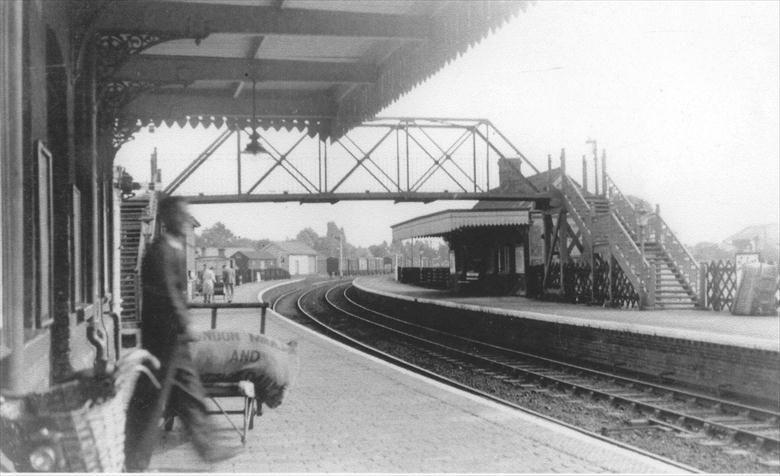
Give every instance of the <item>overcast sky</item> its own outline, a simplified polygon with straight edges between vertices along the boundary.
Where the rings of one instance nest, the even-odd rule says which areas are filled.
[[[663,217],[683,242],[719,241],[749,225],[780,222],[780,2],[615,2],[538,2],[381,113],[382,116],[484,117],[490,119],[539,169],[546,169],[547,153],[557,158],[561,148],[566,148],[570,175],[579,180],[579,156],[591,151],[585,140],[593,138],[608,151],[608,172],[625,194],[633,194],[660,205]],[[334,205],[262,204],[197,206],[191,210],[204,227],[221,220],[239,236],[280,240],[293,237],[307,225],[322,235],[329,220],[343,226],[350,242],[364,247],[391,239],[390,225],[441,209],[470,207],[470,202],[437,202],[425,205],[375,202],[345,202]],[[148,180],[148,157],[154,147],[159,149],[164,181],[175,175],[219,134],[215,129],[193,129],[141,132],[118,152],[117,161],[139,179]],[[233,192],[235,178],[225,188]]]

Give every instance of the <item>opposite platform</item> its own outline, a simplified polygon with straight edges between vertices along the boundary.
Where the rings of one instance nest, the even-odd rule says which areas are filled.
[[[299,342],[300,372],[296,384],[279,408],[265,411],[255,422],[255,429],[249,432],[246,448],[237,458],[214,465],[203,464],[196,456],[190,444],[181,443],[178,428],[168,435],[152,459],[152,470],[181,472],[194,471],[283,473],[360,473],[375,472],[392,473],[447,472],[472,473],[682,473],[680,469],[602,441],[534,416],[507,409],[487,400],[453,389],[390,365],[344,346],[269,312],[267,335],[285,341],[295,339]],[[238,438],[224,418],[216,416],[221,429],[214,438],[238,446]],[[245,315],[231,317],[231,328],[256,329],[256,316],[242,311]],[[237,299],[251,291],[252,286],[244,285],[237,294]],[[198,318],[198,326],[208,327],[208,317]]]
[[[453,307],[466,310],[480,311],[487,310],[492,313],[581,326],[645,334],[780,352],[780,319],[776,316],[734,316],[729,313],[701,310],[657,310],[647,311],[619,309],[535,300],[517,296],[464,297],[454,295],[446,291],[422,288],[397,282],[392,276],[357,277],[354,282],[355,286],[368,292],[396,298]]]

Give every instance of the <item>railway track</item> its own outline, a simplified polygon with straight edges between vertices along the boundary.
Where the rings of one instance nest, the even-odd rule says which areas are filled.
[[[300,295],[297,301],[300,312],[331,334],[342,340],[347,340],[373,354],[398,363],[396,358],[360,341],[368,334],[374,333],[373,339],[398,339],[432,358],[455,367],[467,367],[484,376],[525,391],[560,392],[586,399],[607,402],[616,407],[633,410],[643,416],[631,420],[627,426],[600,429],[603,437],[627,430],[652,430],[671,431],[692,439],[712,438],[707,444],[715,446],[745,446],[758,453],[770,451],[769,461],[773,461],[780,446],[780,415],[777,411],[749,406],[656,383],[593,369],[497,346],[419,325],[367,308],[350,297],[348,292],[349,282],[328,286],[319,286]],[[459,387],[463,385],[404,361],[399,364]],[[322,294],[330,309],[306,310],[303,301],[317,302],[316,294]],[[463,388],[483,395],[481,391]],[[503,403],[515,405],[498,398]],[[362,335],[356,339],[355,332]]]
[[[607,437],[603,435],[586,430],[582,428],[537,412],[449,378],[441,374],[419,366],[381,350],[349,335],[338,328],[346,322],[342,321],[337,322],[329,316],[324,319],[304,307],[302,301],[312,293],[322,290],[325,286],[320,286],[307,291],[293,290],[276,297],[272,302],[272,308],[276,309],[276,305],[285,298],[299,294],[296,303],[299,312],[327,334],[375,356],[399,366],[427,376],[435,380],[474,394],[520,411],[530,413],[595,438],[604,440],[624,448],[677,467],[684,471],[695,473],[700,472],[695,468]],[[349,282],[331,287],[326,291],[326,295],[334,289],[344,286],[349,286]]]
[[[774,410],[759,408],[634,378],[584,367],[502,347],[422,326],[369,309],[348,296],[348,283],[331,287],[325,294],[325,298],[331,307],[344,315],[416,343],[420,349],[434,357],[460,365],[476,365],[486,375],[522,387],[535,386],[550,387],[632,408],[648,417],[640,424],[661,426],[688,433],[705,433],[739,443],[755,444],[765,450],[776,451],[780,448],[780,413]],[[340,298],[333,297],[338,291]]]
[[[628,406],[648,416],[646,424],[665,426],[679,431],[694,432],[706,432],[721,437],[725,436],[739,443],[752,443],[770,451],[780,451],[780,412],[742,404],[651,382],[593,369],[493,345],[415,324],[369,309],[347,296],[347,286],[341,286],[344,299],[365,315],[361,316],[342,307],[326,294],[327,301],[334,309],[408,338],[418,342],[435,355],[481,366],[496,378],[520,385],[541,385],[555,387],[575,393]],[[374,320],[365,316],[374,316]]]

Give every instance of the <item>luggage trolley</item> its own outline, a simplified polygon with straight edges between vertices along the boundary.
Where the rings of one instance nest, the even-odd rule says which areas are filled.
[[[261,404],[257,403],[253,384],[248,381],[240,381],[238,382],[211,382],[203,384],[207,396],[217,406],[218,410],[209,410],[208,414],[223,414],[233,428],[240,436],[242,444],[245,444],[247,432],[254,428],[254,416],[262,414]],[[260,334],[265,334],[266,313],[269,306],[267,302],[254,303],[189,303],[189,309],[211,309],[211,329],[216,329],[218,309],[260,309]],[[239,397],[243,399],[243,409],[223,409],[216,399],[226,397]],[[242,430],[238,428],[228,416],[232,414],[243,415],[243,423]],[[172,430],[174,422],[174,415],[166,415],[164,426],[166,431]]]

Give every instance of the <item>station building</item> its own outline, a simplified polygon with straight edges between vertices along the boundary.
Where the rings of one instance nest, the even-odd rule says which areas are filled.
[[[544,262],[544,244],[541,212],[535,209],[533,202],[525,201],[506,202],[500,201],[479,201],[470,209],[447,210],[411,219],[392,226],[393,240],[404,240],[435,237],[443,238],[450,250],[448,286],[452,290],[490,295],[525,294],[527,290],[529,267],[542,266]],[[529,182],[539,189],[560,186],[560,169],[553,169],[523,178],[519,177],[520,159],[499,159],[499,187],[495,191],[522,192]],[[573,250],[572,256],[579,256],[579,250]]]
[[[216,127],[224,131],[294,130],[321,142],[338,138],[363,123],[527,7],[527,2],[347,2],[257,2],[201,0],[146,2],[96,2],[88,0],[7,0],[0,2],[0,172],[0,235],[2,242],[0,285],[0,388],[16,393],[45,388],[93,365],[95,349],[87,340],[87,328],[97,326],[109,333],[109,358],[116,359],[125,346],[139,346],[140,307],[138,300],[138,263],[146,244],[159,235],[154,194],[125,199],[124,178],[115,168],[116,152],[141,129],[151,127]],[[316,273],[316,254],[278,251],[291,275]],[[153,169],[151,183],[159,183],[159,171]],[[273,74],[275,81],[255,80]]]
[[[233,257],[237,252],[244,251],[252,251],[252,248],[228,247],[200,247],[196,249],[195,263],[198,273],[202,272],[204,268],[213,267],[216,274],[220,277],[223,266],[230,265],[236,268],[236,264]]]
[[[283,241],[281,242],[272,242],[264,247],[260,250],[273,256],[276,261],[276,267],[286,270],[291,276],[308,275],[318,274],[318,269],[317,265],[318,259],[318,253],[303,242],[297,241]]]
[[[235,263],[237,274],[240,283],[256,282],[264,279],[264,275],[268,277],[269,271],[276,268],[276,257],[267,251],[259,250],[239,250],[230,256]]]

